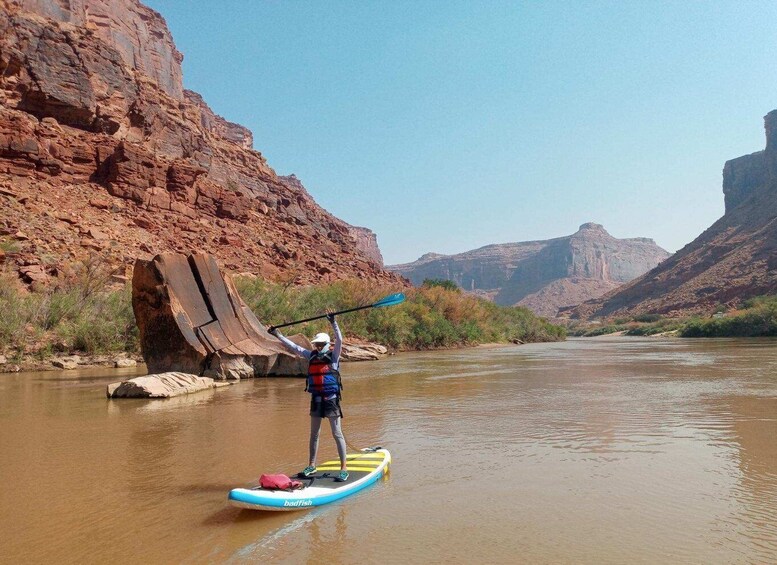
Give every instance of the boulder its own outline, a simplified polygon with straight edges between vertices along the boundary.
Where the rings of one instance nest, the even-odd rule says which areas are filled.
[[[214,258],[206,254],[194,254],[187,257],[180,254],[161,254],[150,261],[138,260],[135,265],[133,277],[133,309],[138,326],[143,356],[150,372],[154,373],[176,371],[211,377],[218,380],[233,380],[256,376],[301,374],[300,367],[302,360],[290,354],[276,338],[271,336],[239,296],[230,278],[221,274]]]
[[[27,265],[19,268],[19,273],[22,279],[23,280],[28,283],[45,283],[48,279],[48,275],[42,265]]]
[[[107,398],[169,398],[215,388],[213,378],[201,377],[196,375],[178,372],[169,372],[138,377],[117,383],[107,385]]]
[[[0,355],[0,365],[3,365],[7,364],[7,359],[4,355]]]
[[[137,366],[137,362],[133,359],[125,358],[121,358],[114,360],[114,368],[126,368],[133,367]]]
[[[344,361],[360,361],[377,360],[386,355],[388,351],[386,347],[372,343],[351,343],[345,342],[343,348],[341,358]]]
[[[52,365],[57,368],[65,370],[71,370],[77,368],[81,357],[75,356],[66,357],[56,358],[51,361]]]

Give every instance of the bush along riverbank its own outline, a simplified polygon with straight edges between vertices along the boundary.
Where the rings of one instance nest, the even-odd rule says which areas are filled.
[[[618,318],[610,320],[590,322],[571,322],[567,327],[568,335],[576,337],[593,337],[617,333],[626,335],[637,336],[666,335],[676,335],[688,320],[684,318],[664,318],[658,315],[646,314],[630,318]]]
[[[370,309],[348,314],[343,317],[342,326],[347,336],[380,343],[396,350],[418,350],[478,345],[486,343],[534,342],[563,340],[566,335],[565,329],[536,316],[525,308],[499,306],[489,301],[466,294],[455,288],[437,281],[427,281],[421,288],[405,289],[406,301],[398,306]],[[241,296],[262,322],[274,324],[314,316],[328,309],[340,310],[376,302],[386,295],[396,292],[396,288],[377,288],[358,281],[347,281],[321,286],[299,288],[284,286],[244,278],[236,280],[236,285]],[[320,321],[284,329],[287,333],[328,331],[328,322]]]
[[[777,336],[777,296],[761,296],[744,301],[739,309],[726,311],[722,307],[710,317],[665,318],[654,314],[645,314],[629,319],[624,318],[595,323],[571,323],[567,329],[570,336],[590,337],[619,333],[632,336],[673,335],[681,337],[758,337]]]
[[[680,335],[684,337],[748,337],[777,336],[777,296],[762,296],[745,301],[741,309],[721,315],[717,315],[710,319],[692,319],[680,330]]]
[[[131,358],[138,359],[140,354],[137,329],[131,305],[131,289],[129,285],[110,285],[110,274],[103,272],[99,266],[79,264],[67,280],[56,287],[31,290],[21,286],[14,275],[0,271],[0,372],[4,370],[33,369],[51,365],[47,361],[54,357],[77,353],[92,359],[83,361],[89,364],[113,364],[114,359]]]
[[[101,364],[110,363],[115,356],[140,360],[138,332],[131,305],[132,293],[130,284],[120,287],[112,284],[110,275],[94,265],[80,265],[68,281],[56,287],[28,290],[10,273],[0,272],[0,371],[16,369],[40,369],[51,365],[50,360],[57,356],[79,354],[83,365],[99,358]],[[345,315],[341,322],[347,336],[382,344],[397,350],[446,348],[491,343],[553,341],[565,339],[565,330],[536,316],[526,309],[502,307],[433,281],[421,288],[405,290],[407,300],[399,306],[371,309]],[[239,293],[263,323],[277,323],[319,315],[327,309],[339,310],[372,303],[399,289],[379,288],[357,281],[348,281],[313,287],[293,287],[244,277],[234,279]],[[286,329],[287,333],[328,331],[327,321],[319,321]]]

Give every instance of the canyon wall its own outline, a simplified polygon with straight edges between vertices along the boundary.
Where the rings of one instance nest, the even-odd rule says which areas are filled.
[[[564,312],[573,317],[586,318],[654,313],[672,316],[694,314],[709,314],[721,307],[735,307],[749,297],[777,293],[777,109],[765,116],[766,146],[765,150],[728,161],[723,168],[723,188],[725,203],[725,214],[697,238],[656,268],[612,293]]]
[[[124,277],[136,258],[147,259],[164,252],[212,253],[229,272],[250,272],[264,278],[307,284],[355,277],[401,285],[402,279],[384,270],[375,235],[365,228],[352,227],[320,207],[296,177],[278,175],[254,147],[250,130],[216,115],[199,94],[182,88],[181,56],[161,15],[135,0],[0,0],[0,241],[6,250],[1,260],[15,268],[26,282],[58,279],[67,269],[67,264],[96,256]]]
[[[71,25],[91,32],[105,44],[115,50],[127,66],[133,68],[150,78],[166,94],[179,100],[183,98],[183,83],[181,65],[184,56],[175,48],[172,36],[161,14],[138,2],[130,0],[10,0],[6,5],[10,8],[41,16],[54,21]]]

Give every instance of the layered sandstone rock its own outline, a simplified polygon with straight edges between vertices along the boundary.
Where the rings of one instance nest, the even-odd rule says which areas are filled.
[[[133,281],[133,309],[139,330],[142,353],[150,373],[182,373],[207,376],[219,380],[237,380],[259,376],[302,376],[307,374],[307,360],[289,352],[277,338],[271,335],[240,298],[229,277],[222,274],[212,256],[163,254],[150,261],[139,260],[134,270]],[[386,348],[377,344],[348,342],[343,347],[343,361],[374,360],[387,353]],[[298,334],[289,338],[305,349],[314,349],[305,335]],[[136,388],[124,388],[136,394]]]
[[[7,9],[35,14],[60,23],[87,30],[113,49],[128,67],[134,68],[153,80],[165,93],[177,99],[183,98],[183,84],[181,66],[183,55],[176,49],[171,35],[164,20],[160,14],[135,0],[11,0],[4,2]],[[72,52],[78,54],[75,45]]]
[[[179,372],[168,372],[159,374],[147,375],[108,385],[106,390],[107,398],[169,398],[215,388],[216,384],[212,378]]]
[[[343,345],[341,359],[344,361],[371,361],[378,360],[385,356],[388,352],[386,347],[378,344],[370,343],[357,343],[345,341]]]
[[[174,371],[207,376],[222,380],[237,380],[256,376],[305,374],[306,366],[304,360],[290,354],[275,337],[270,335],[240,298],[229,277],[222,276],[213,256],[198,254],[187,257],[176,254],[162,254],[149,261],[138,260],[133,277],[133,309],[139,330],[142,353],[149,371],[155,373]]]
[[[253,148],[253,135],[251,131],[243,126],[228,121],[214,113],[199,94],[190,90],[184,90],[184,95],[187,101],[198,107],[200,112],[200,124],[204,130],[210,132],[216,136],[232,142],[244,148],[249,150]]]
[[[476,250],[454,255],[427,254],[414,263],[387,267],[403,275],[419,286],[425,278],[451,280],[464,289],[492,299],[499,304],[526,306],[539,315],[554,317],[559,308],[576,304],[601,295],[646,272],[667,258],[669,254],[648,238],[617,239],[613,237],[600,224],[586,223],[573,235],[549,240],[490,245]]]
[[[277,175],[258,151],[253,150],[251,132],[216,115],[198,94],[182,89],[180,56],[161,16],[135,0],[0,0],[0,238],[16,247],[2,259],[17,268],[26,267],[25,280],[56,281],[71,263],[96,256],[124,278],[138,256],[147,260],[159,253],[202,251],[216,255],[228,270],[303,284],[358,277],[384,282],[402,283],[399,278],[385,271],[372,233],[339,220],[318,206],[296,178]]]
[[[669,315],[708,314],[720,307],[734,307],[747,298],[777,292],[777,109],[765,116],[766,148],[762,151],[728,161],[723,168],[723,190],[725,198],[725,214],[697,238],[655,269],[612,293],[569,310],[566,315],[583,318],[650,313]]]
[[[349,226],[349,234],[354,242],[354,248],[359,251],[376,265],[383,267],[384,264],[382,255],[380,251],[375,233],[367,228]]]

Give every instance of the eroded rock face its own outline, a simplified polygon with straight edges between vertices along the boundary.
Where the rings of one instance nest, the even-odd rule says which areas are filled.
[[[641,277],[600,298],[581,305],[564,313],[573,317],[585,318],[653,313],[668,315],[708,314],[721,305],[731,307],[750,297],[777,293],[777,138],[777,109],[765,116],[766,148],[762,151],[728,161],[723,170],[723,190],[725,197],[726,212],[718,221],[669,259]]]
[[[777,109],[765,115],[766,148],[762,151],[727,161],[724,166],[723,173],[723,188],[726,214],[730,212],[749,198],[758,193],[764,193],[777,182]]]
[[[99,43],[94,43],[91,49],[82,48],[86,39],[85,32],[74,28],[51,25],[44,20],[36,19],[3,10],[0,14],[0,33],[3,37],[0,64],[7,81],[13,78],[12,89],[6,88],[6,104],[40,118],[53,117],[60,123],[95,132],[115,133],[120,127],[119,116],[126,114],[137,99],[138,91],[132,76],[117,52]]]
[[[159,253],[203,251],[216,255],[228,271],[250,273],[266,278],[308,284],[358,277],[380,282],[403,283],[383,268],[373,233],[345,224],[318,206],[296,177],[278,176],[258,151],[253,150],[251,132],[216,115],[198,94],[181,89],[180,58],[162,16],[133,0],[0,0],[0,238],[19,232],[29,234],[14,253],[3,260],[17,267],[42,264],[41,256],[61,258],[61,263],[48,261],[45,276],[57,277],[69,262],[96,255],[116,269],[131,269],[137,256],[148,259]]]
[[[172,37],[162,16],[136,0],[11,0],[8,4],[24,11],[40,15],[60,23],[87,30],[116,51],[126,66],[134,68],[152,79],[167,94],[179,100],[183,95],[181,63],[184,57],[175,47]]]
[[[199,94],[190,90],[184,90],[184,95],[187,100],[199,108],[200,112],[200,122],[203,129],[219,137],[232,142],[244,148],[249,150],[253,148],[253,135],[251,131],[243,126],[228,121],[214,113]]]
[[[382,267],[384,266],[383,258],[378,245],[376,234],[367,228],[349,226],[350,235],[354,242],[355,249],[361,251],[362,254],[373,261],[377,266]]]
[[[617,239],[613,237],[599,224],[590,222],[581,225],[578,231],[570,236],[548,240],[489,245],[476,250],[449,256],[430,253],[412,263],[387,267],[405,276],[418,286],[426,279],[438,279],[451,280],[464,289],[492,299],[499,304],[526,306],[539,315],[554,317],[560,307],[570,306],[601,295],[646,272],[667,258],[669,254],[648,238]]]
[[[150,372],[155,373],[174,371],[206,376],[222,380],[237,380],[256,376],[305,374],[306,366],[304,360],[290,354],[276,338],[270,335],[240,298],[228,277],[222,276],[212,256],[165,254],[148,261],[139,260],[135,266],[133,278],[133,309],[138,326],[143,356]]]

